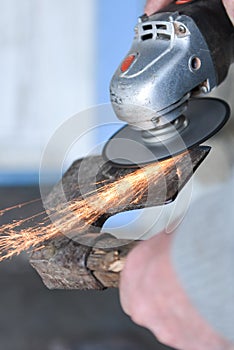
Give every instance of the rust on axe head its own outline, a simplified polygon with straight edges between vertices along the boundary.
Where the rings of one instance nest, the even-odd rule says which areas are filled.
[[[99,234],[105,221],[111,216],[120,212],[161,205],[168,203],[174,200],[179,192],[187,182],[210,151],[210,147],[202,146],[197,146],[169,160],[154,164],[159,175],[149,185],[148,189],[137,200],[113,202],[106,212],[102,212],[83,235],[84,241],[80,235],[78,241],[61,236],[47,241],[42,248],[33,252],[30,261],[32,265],[38,272],[46,285],[50,288],[77,289],[102,289],[106,287],[118,285],[118,274],[123,264],[122,260],[136,243],[125,240],[119,240],[113,237]],[[112,168],[110,164],[105,162],[102,156],[95,156],[75,161],[64,175],[62,179],[54,188],[48,197],[46,203],[47,208],[54,208],[62,203],[72,201],[81,197],[87,197],[97,189],[116,182],[130,174],[133,174],[136,169]],[[90,234],[91,239],[87,238]],[[101,240],[102,244],[98,245]]]

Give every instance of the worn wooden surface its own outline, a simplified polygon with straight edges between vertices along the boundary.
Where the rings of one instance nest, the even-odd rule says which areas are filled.
[[[72,239],[62,235],[44,243],[43,247],[38,249],[32,253],[30,260],[31,264],[41,276],[45,284],[48,288],[65,289],[102,289],[106,287],[118,287],[119,273],[123,268],[126,257],[129,252],[137,243],[126,240],[119,240],[107,234],[100,234],[101,229],[105,221],[112,215],[124,211],[165,204],[175,199],[178,193],[190,178],[196,169],[204,159],[209,152],[209,147],[195,147],[178,160],[171,164],[170,168],[166,170],[162,168],[156,182],[150,185],[150,198],[147,191],[138,201],[130,203],[129,202],[113,203],[113,207],[99,217],[86,232],[82,232],[72,233]],[[101,156],[97,156],[77,161],[72,165],[63,178],[54,188],[48,197],[45,204],[48,211],[61,204],[68,202],[93,191],[97,186],[103,186],[103,181],[110,183],[115,181],[124,175],[134,171],[134,169],[113,169]],[[166,185],[166,196],[165,193],[165,183]]]
[[[130,250],[138,243],[136,242],[120,241],[109,235],[104,234],[99,236],[102,244],[111,245],[122,244],[115,248],[102,248],[84,246],[65,237],[59,238],[49,241],[43,249],[35,251],[32,255],[30,261],[31,265],[37,270],[46,286],[51,289],[77,289],[81,290],[88,289],[92,289],[101,290],[107,287],[118,287],[119,275],[124,265],[125,259]]]

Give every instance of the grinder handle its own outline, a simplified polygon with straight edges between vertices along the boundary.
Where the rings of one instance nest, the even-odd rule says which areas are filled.
[[[178,0],[173,3],[159,12],[178,12],[179,14],[188,16],[192,18],[198,27],[206,41],[210,51],[216,71],[217,79],[217,85],[219,85],[225,78],[228,72],[230,66],[234,61],[234,27],[221,0]]]

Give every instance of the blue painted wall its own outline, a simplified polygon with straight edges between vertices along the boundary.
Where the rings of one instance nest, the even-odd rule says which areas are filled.
[[[133,30],[139,15],[143,14],[144,2],[143,0],[98,0],[97,3],[98,29],[97,27],[97,103],[109,102],[109,82],[114,72],[126,54],[130,47],[134,34]]]
[[[109,102],[109,86],[110,80],[114,72],[128,51],[131,45],[134,33],[133,29],[137,21],[138,16],[143,13],[144,4],[144,0],[96,0],[96,31],[94,34],[96,37],[96,68],[95,66],[96,75],[94,82],[96,81],[96,99],[95,103],[98,104]],[[15,185],[38,184],[38,172],[13,172],[11,173],[0,170],[0,185]],[[106,139],[105,131],[100,130],[99,135],[97,135],[98,141]],[[48,182],[54,182],[55,174],[48,174]]]

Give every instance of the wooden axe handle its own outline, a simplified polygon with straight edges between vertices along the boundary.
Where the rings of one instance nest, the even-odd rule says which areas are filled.
[[[82,290],[93,289],[100,290],[111,287],[118,287],[120,271],[122,271],[127,255],[140,241],[130,242],[126,240],[119,240],[108,234],[100,234],[94,247],[88,247],[71,240],[64,236],[48,241],[42,249],[38,249],[33,252],[30,258],[30,263],[37,271],[41,277],[45,285],[50,289],[77,289]]]

